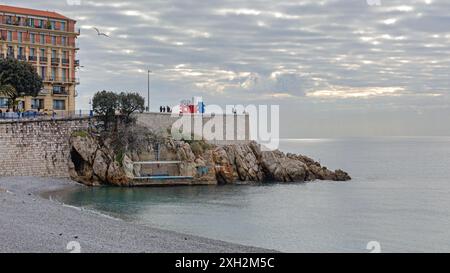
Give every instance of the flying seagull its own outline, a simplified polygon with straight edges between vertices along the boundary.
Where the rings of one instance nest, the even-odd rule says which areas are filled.
[[[104,36],[109,38],[111,37],[106,34],[101,32],[100,31],[99,29],[94,27],[94,31],[95,29],[99,37],[100,36]]]

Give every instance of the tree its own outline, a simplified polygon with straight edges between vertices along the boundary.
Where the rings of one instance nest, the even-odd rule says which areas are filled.
[[[10,108],[14,105],[14,101],[11,101],[11,98],[13,98],[17,97],[17,93],[14,87],[9,84],[7,85],[0,85],[0,96],[3,96],[9,98],[8,101],[8,108]]]
[[[137,93],[126,93],[122,92],[118,97],[118,105],[120,113],[125,116],[125,119],[127,123],[131,122],[132,121],[131,116],[134,112],[140,112],[142,113],[145,109],[145,100],[142,96]]]
[[[115,121],[115,117],[118,106],[118,95],[113,92],[109,92],[104,90],[105,91],[98,92],[94,95],[93,102],[93,109],[96,114],[101,121],[103,121],[105,130],[107,130],[110,123]]]
[[[0,59],[0,94],[9,98],[10,104],[14,104],[18,97],[29,96],[36,97],[43,87],[43,83],[41,78],[36,72],[32,65],[28,63],[23,61],[19,61],[15,59],[10,58],[8,59]]]

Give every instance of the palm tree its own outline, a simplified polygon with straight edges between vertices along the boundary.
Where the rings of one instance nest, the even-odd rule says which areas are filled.
[[[18,96],[16,89],[11,85],[9,84],[5,84],[7,85],[0,85],[0,96],[7,97],[8,99],[8,108],[11,108],[14,104],[15,98],[19,97]]]

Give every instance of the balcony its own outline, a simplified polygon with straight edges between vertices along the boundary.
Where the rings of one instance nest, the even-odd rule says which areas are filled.
[[[69,94],[67,90],[66,92],[66,89],[62,87],[58,87],[60,88],[53,88],[52,93],[52,95],[57,96],[68,96]]]
[[[28,59],[29,61],[36,62],[37,60],[37,56],[29,56]]]
[[[50,76],[46,77],[43,81],[45,82],[54,83],[61,83],[63,82],[61,78]]]
[[[46,57],[40,57],[39,59],[41,63],[46,63],[48,60],[48,58]]]
[[[7,25],[24,27],[28,28],[41,29],[49,30],[53,31],[66,32],[78,35],[80,35],[80,31],[74,31],[76,30],[69,31],[66,24],[66,29],[52,27],[52,25],[48,22],[50,21],[43,21],[40,26],[36,20],[32,25],[29,21],[23,20],[24,19],[22,16],[22,20],[13,19],[3,19],[0,23],[1,24]]]
[[[78,67],[79,65],[80,67],[80,60],[75,60],[74,63],[74,65]]]
[[[51,58],[51,64],[54,65],[59,65],[61,60],[60,58]]]
[[[18,60],[23,61],[27,61],[27,59],[25,55],[18,55],[17,58]]]
[[[62,60],[62,64],[65,65],[69,65],[69,59],[63,58]]]

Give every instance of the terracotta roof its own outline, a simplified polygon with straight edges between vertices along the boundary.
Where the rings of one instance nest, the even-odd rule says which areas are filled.
[[[4,5],[0,5],[0,12],[10,13],[24,15],[29,15],[41,17],[57,19],[68,20],[73,20],[60,14],[55,12],[49,11],[38,10],[25,8],[9,6]]]

